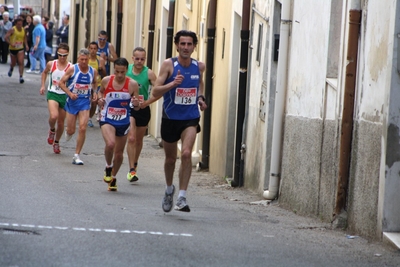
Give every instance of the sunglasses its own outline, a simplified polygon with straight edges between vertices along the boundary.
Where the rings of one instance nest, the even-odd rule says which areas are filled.
[[[138,61],[142,60],[140,61],[145,61],[145,58],[141,58],[135,57],[134,60]]]
[[[66,57],[69,55],[67,54],[62,54],[58,53],[56,54],[60,57]]]
[[[103,41],[107,39],[105,38],[100,38],[99,36],[98,40]]]

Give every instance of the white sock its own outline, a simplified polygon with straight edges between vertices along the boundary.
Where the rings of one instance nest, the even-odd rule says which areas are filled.
[[[75,157],[79,158],[79,154],[74,154],[74,158]]]
[[[179,190],[179,194],[178,198],[181,197],[187,198],[186,197],[186,190]]]

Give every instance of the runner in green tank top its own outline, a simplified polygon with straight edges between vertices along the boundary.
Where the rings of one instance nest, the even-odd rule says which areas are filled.
[[[131,183],[138,180],[137,172],[138,160],[142,149],[144,136],[146,132],[147,126],[151,118],[151,114],[149,105],[159,99],[149,98],[151,86],[156,82],[156,76],[152,70],[145,66],[146,52],[144,48],[138,47],[133,50],[133,56],[132,58],[134,63],[129,65],[128,70],[126,75],[137,82],[139,85],[139,93],[140,109],[135,111],[131,105],[131,115],[130,120],[131,126],[128,137],[127,151],[130,169],[127,175],[127,178]]]

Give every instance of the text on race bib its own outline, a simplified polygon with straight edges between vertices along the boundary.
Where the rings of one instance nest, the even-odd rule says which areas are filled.
[[[175,94],[175,104],[180,105],[192,105],[196,104],[197,90],[197,88],[177,88]]]

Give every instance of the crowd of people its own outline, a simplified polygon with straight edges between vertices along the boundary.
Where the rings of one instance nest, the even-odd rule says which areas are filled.
[[[165,191],[161,205],[164,212],[172,211],[175,189],[173,179],[177,157],[178,141],[181,141],[181,163],[179,171],[179,193],[174,209],[179,211],[191,212],[187,201],[187,192],[192,169],[192,151],[196,136],[200,131],[200,112],[207,108],[206,100],[203,95],[204,89],[203,75],[205,68],[205,64],[192,58],[191,56],[198,42],[195,32],[182,30],[176,33],[174,40],[178,56],[166,59],[162,64],[158,76],[145,65],[146,50],[140,46],[133,49],[131,65],[126,58],[118,57],[113,46],[108,40],[107,32],[103,31],[99,32],[97,41],[90,42],[89,46],[78,51],[78,58],[76,64],[68,63],[69,45],[60,37],[56,56],[41,68],[41,83],[40,94],[46,95],[49,110],[47,144],[52,145],[54,154],[61,153],[60,140],[64,132],[67,143],[77,132],[75,150],[72,160],[73,165],[85,165],[80,155],[85,142],[87,127],[93,127],[92,118],[96,112],[100,115],[97,118],[104,141],[104,149],[105,165],[103,179],[107,184],[109,191],[117,191],[117,175],[122,165],[125,147],[127,151],[129,166],[126,179],[131,183],[139,180],[138,173],[139,159],[143,144],[143,139],[151,118],[150,105],[163,97],[163,111],[161,127],[161,134],[165,156],[164,166],[165,182]],[[30,58],[32,71],[37,59],[35,54],[41,49],[45,50],[45,45],[40,43],[42,31],[35,33],[39,20],[33,16],[32,44],[34,53]],[[8,37],[15,35],[15,31],[23,29],[22,20],[17,22],[14,32],[9,32]],[[113,75],[111,71],[111,62],[113,62]],[[45,85],[48,79],[47,91]]]
[[[6,5],[0,6],[0,63],[4,64],[8,64],[8,58],[10,58],[10,68],[8,72],[9,77],[13,76],[14,67],[18,64],[19,74],[19,79],[20,83],[24,83],[24,68],[27,68],[26,73],[40,74],[44,71],[47,62],[51,61],[57,54],[53,55],[53,49],[54,23],[47,16],[42,17],[38,15],[28,14],[18,14],[15,18],[11,18]],[[68,43],[69,14],[63,17],[61,27],[55,33],[57,36],[57,45],[61,43]],[[28,61],[24,66],[25,57]],[[39,69],[36,68],[39,61]]]

